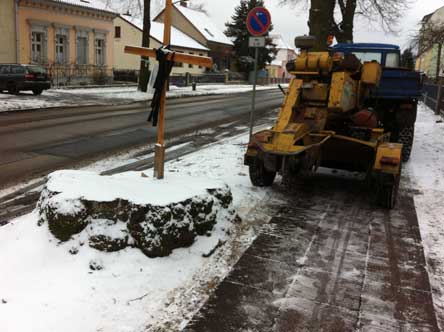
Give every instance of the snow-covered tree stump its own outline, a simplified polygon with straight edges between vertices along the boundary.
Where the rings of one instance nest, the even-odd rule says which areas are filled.
[[[200,179],[171,176],[166,180],[160,181],[148,178],[136,172],[131,172],[113,176],[101,176],[91,172],[71,171],[58,171],[49,175],[48,181],[43,190],[38,205],[40,217],[39,225],[47,225],[51,233],[59,240],[65,242],[83,234],[87,235],[89,246],[101,251],[110,252],[121,250],[129,246],[134,246],[150,257],[160,257],[169,255],[176,248],[190,246],[198,235],[208,234],[222,217],[234,222],[236,216],[232,206],[232,196],[229,186]]]

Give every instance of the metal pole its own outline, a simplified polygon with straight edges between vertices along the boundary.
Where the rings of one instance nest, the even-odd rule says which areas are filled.
[[[253,82],[252,106],[251,108],[250,117],[250,130],[249,137],[251,143],[251,141],[253,136],[254,118],[256,98],[256,94],[257,76],[258,55],[258,47],[255,47],[254,71]]]

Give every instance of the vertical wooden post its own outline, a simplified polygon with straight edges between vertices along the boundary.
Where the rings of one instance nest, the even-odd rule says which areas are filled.
[[[158,142],[155,149],[154,176],[158,179],[163,179],[164,177],[165,149],[165,144],[164,140],[165,132],[165,118],[166,100],[166,96],[167,86],[168,82],[166,82],[163,89],[161,97],[158,124]],[[164,38],[163,42],[164,46],[170,45],[171,41],[171,20],[172,4],[172,0],[166,0],[165,14],[164,27]]]

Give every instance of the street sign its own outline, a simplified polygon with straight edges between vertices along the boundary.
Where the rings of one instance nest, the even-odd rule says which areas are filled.
[[[249,37],[249,47],[254,48],[261,48],[265,47],[265,43],[266,43],[265,37]]]
[[[269,12],[266,8],[262,7],[257,7],[250,11],[247,17],[247,28],[249,32],[252,36],[258,37],[264,35],[269,29],[271,25],[271,16]]]

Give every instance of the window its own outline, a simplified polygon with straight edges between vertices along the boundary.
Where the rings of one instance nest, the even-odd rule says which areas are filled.
[[[115,38],[121,38],[121,28],[120,26],[116,26],[115,29]]]
[[[82,65],[84,65],[88,64],[88,38],[80,36],[77,39],[77,64]]]
[[[95,64],[99,66],[101,66],[105,65],[105,40],[103,39],[96,39],[95,42]]]
[[[183,63],[175,62],[173,67],[180,68],[184,67],[183,66]],[[174,51],[177,53],[185,53],[182,51]]]
[[[188,64],[188,68],[191,68],[191,70],[194,66],[192,64]],[[194,53],[192,52],[189,53],[190,55],[194,55]]]
[[[66,64],[68,61],[68,55],[67,36],[65,35],[58,34],[56,35],[56,39],[55,50],[56,54],[55,60],[57,64]]]
[[[0,66],[0,74],[9,74],[10,72],[10,66],[4,65],[2,66]]]
[[[45,59],[45,51],[46,45],[45,36],[44,32],[32,31],[31,36],[31,61],[34,63],[44,63]]]
[[[201,53],[198,55],[203,57],[205,55]],[[199,69],[202,69],[203,67],[199,65]]]
[[[386,56],[386,61],[385,66],[388,67],[395,68],[399,67],[400,60],[399,58],[399,54],[397,53],[388,53]]]
[[[382,60],[382,55],[381,53],[373,52],[353,52],[356,56],[362,63],[367,62],[376,61],[381,64]]]
[[[11,73],[14,74],[25,74],[25,68],[24,68],[21,66],[11,66]]]

